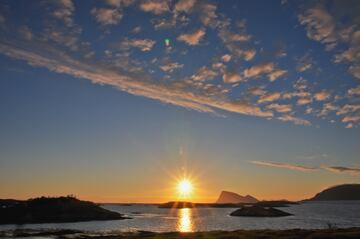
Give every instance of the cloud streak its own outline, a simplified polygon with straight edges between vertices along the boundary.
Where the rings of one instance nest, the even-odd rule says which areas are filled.
[[[14,42],[0,41],[0,53],[4,54],[12,58],[27,61],[31,66],[44,67],[54,72],[66,74],[76,77],[89,80],[94,83],[99,84],[109,85],[134,95],[142,96],[162,102],[175,105],[202,112],[208,112],[215,113],[216,110],[220,110],[249,115],[264,117],[270,117],[274,114],[269,111],[264,111],[259,107],[251,104],[245,101],[233,101],[226,99],[215,99],[203,94],[196,94],[174,84],[166,84],[156,83],[148,79],[144,76],[134,76],[119,72],[104,65],[97,63],[96,65],[78,60],[70,56],[63,52],[42,44],[22,45],[14,44]]]
[[[304,172],[315,171],[321,169],[336,173],[348,173],[351,175],[356,176],[360,176],[360,168],[353,167],[337,166],[324,166],[316,167],[300,165],[295,164],[283,163],[267,161],[258,161],[254,160],[256,161],[250,161],[250,163],[254,164],[268,167],[281,168]]]
[[[328,166],[323,168],[326,169],[332,172],[339,173],[350,173],[351,175],[360,176],[360,168],[349,167],[337,166]]]
[[[318,169],[319,168],[314,167],[298,165],[285,163],[281,163],[265,161],[251,161],[251,163],[258,165],[267,166],[269,167],[284,168],[299,171],[314,171]]]

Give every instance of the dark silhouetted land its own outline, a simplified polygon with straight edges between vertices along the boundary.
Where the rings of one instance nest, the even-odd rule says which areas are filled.
[[[288,216],[292,215],[292,214],[270,207],[264,207],[253,205],[255,206],[245,206],[239,209],[238,209],[230,214],[232,216],[255,217],[281,217]]]
[[[199,232],[189,233],[180,233],[176,232],[160,233],[147,232],[143,231],[139,232],[88,232],[72,230],[49,230],[45,231],[37,230],[30,230],[0,231],[0,237],[30,237],[28,236],[37,237],[54,237],[66,239],[66,238],[79,239],[88,239],[92,238],[101,239],[160,239],[259,239],[257,238],[268,239],[272,238],[277,239],[304,239],[302,238],[311,239],[356,239],[360,238],[360,228],[349,228],[347,229],[333,229],[311,230],[296,229],[288,230],[248,230],[226,231]]]
[[[9,200],[0,200],[0,224],[14,224],[39,223],[73,222],[99,220],[114,220],[127,219],[121,215],[121,214],[107,210],[92,202],[78,200],[74,197],[69,196],[67,197],[59,197],[55,198],[45,197],[30,199],[25,201]]]
[[[342,185],[339,185],[328,188],[317,194],[312,198],[308,200],[315,201],[319,201],[340,200],[360,200],[360,184],[346,184]]]

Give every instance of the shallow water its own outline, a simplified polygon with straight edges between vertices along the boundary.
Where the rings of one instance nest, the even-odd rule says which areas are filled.
[[[104,208],[122,213],[134,219],[126,220],[100,221],[69,223],[34,224],[18,225],[0,225],[0,230],[23,228],[40,229],[38,228],[51,229],[72,229],[96,231],[111,231],[115,230],[126,231],[131,231],[142,230],[158,232],[173,231],[181,231],[185,232],[194,231],[226,230],[249,229],[281,229],[302,228],[304,229],[327,228],[329,224],[340,228],[353,227],[360,227],[360,201],[335,201],[331,202],[308,202],[298,205],[290,205],[292,206],[279,209],[294,214],[294,216],[275,218],[261,218],[239,217],[233,217],[228,215],[236,208],[204,208],[182,209],[160,209],[153,205],[134,205],[130,206],[112,205],[105,205]]]

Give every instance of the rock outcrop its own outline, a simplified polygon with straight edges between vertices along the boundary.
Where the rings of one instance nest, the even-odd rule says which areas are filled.
[[[273,208],[269,207],[251,206],[245,206],[235,211],[230,214],[231,216],[235,216],[254,217],[279,217],[288,216],[292,215],[292,214]]]

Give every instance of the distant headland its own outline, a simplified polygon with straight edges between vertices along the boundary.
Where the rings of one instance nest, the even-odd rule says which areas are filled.
[[[344,185],[339,185],[331,187],[328,188],[318,193],[312,198],[308,199],[310,201],[320,201],[341,200],[360,200],[360,184],[342,184]]]

